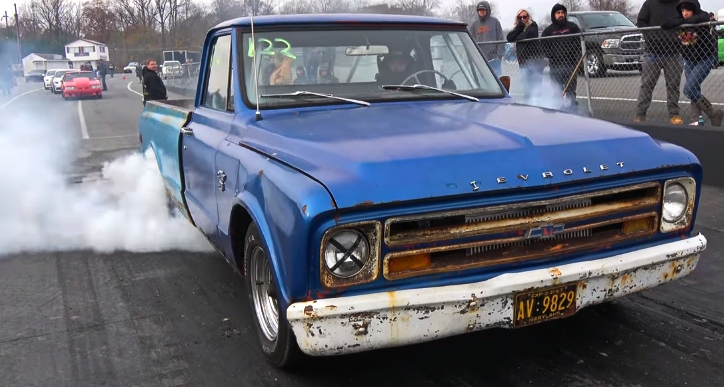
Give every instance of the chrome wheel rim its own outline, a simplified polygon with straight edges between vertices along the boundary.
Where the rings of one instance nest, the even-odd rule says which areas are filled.
[[[598,56],[595,54],[588,54],[586,60],[589,74],[596,74],[599,70],[599,63]]]
[[[265,337],[270,341],[275,341],[278,335],[279,319],[279,311],[276,293],[270,264],[263,249],[257,246],[251,253],[249,264],[249,271],[252,295],[255,311],[259,325]]]

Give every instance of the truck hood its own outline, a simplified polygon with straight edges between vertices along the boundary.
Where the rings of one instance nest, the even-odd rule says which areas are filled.
[[[691,164],[690,153],[682,148],[656,141],[644,133],[605,121],[577,116],[553,110],[502,102],[455,102],[384,104],[368,107],[292,112],[268,112],[260,122],[252,122],[239,141],[308,173],[326,186],[339,208],[474,193],[472,182],[479,188],[475,193],[524,187],[538,187],[652,169],[663,166]]]

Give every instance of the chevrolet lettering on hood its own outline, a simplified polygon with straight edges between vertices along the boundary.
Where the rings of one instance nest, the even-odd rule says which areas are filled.
[[[541,173],[543,179],[549,179],[554,177],[554,172],[550,171],[546,171]],[[504,184],[508,182],[508,178],[504,176],[502,177],[497,177],[495,181],[499,184]],[[528,181],[530,174],[518,174],[516,178],[524,181]],[[574,174],[574,169],[566,169],[562,171],[563,175],[569,176]],[[477,185],[477,181],[473,181],[470,183],[473,188],[473,191],[479,191],[479,186]],[[608,164],[600,164],[599,166],[600,170],[604,171],[609,169]],[[587,167],[582,167],[582,173],[590,173],[593,171]],[[624,166],[624,162],[616,162],[616,165],[621,168],[625,167]]]

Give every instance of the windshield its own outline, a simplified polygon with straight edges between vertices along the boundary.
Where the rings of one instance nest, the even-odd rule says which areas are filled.
[[[73,72],[71,73],[67,73],[65,77],[66,82],[67,81],[74,80],[74,79],[81,78],[96,79],[95,75],[91,72]]]
[[[604,13],[584,14],[578,15],[584,22],[589,29],[606,28],[619,26],[622,27],[636,27],[634,23],[622,14],[617,12],[612,12],[610,13]]]
[[[29,74],[41,74],[45,73],[45,70],[31,70]]]
[[[406,99],[460,98],[439,91],[423,89],[410,90],[394,89],[382,89],[382,85],[421,84],[478,97],[503,97],[503,91],[467,32],[434,29],[429,30],[396,29],[382,30],[363,29],[349,30],[293,30],[255,33],[257,45],[251,45],[251,33],[242,34],[243,74],[247,97],[251,104],[256,104],[255,77],[253,69],[255,54],[258,74],[258,95],[291,93],[302,91],[320,93],[366,101],[390,101]],[[261,107],[281,107],[320,104],[341,103],[332,99],[305,95],[304,98],[274,98],[260,97],[259,102]]]
[[[178,61],[168,61],[163,63],[164,67],[173,66],[181,66],[180,62]]]
[[[67,70],[59,70],[54,74],[54,78],[59,78],[66,74],[69,71]]]
[[[48,70],[50,71],[46,72],[46,77],[53,77],[55,73],[55,70]]]

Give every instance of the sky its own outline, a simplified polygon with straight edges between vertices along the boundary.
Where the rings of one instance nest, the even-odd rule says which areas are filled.
[[[549,21],[550,17],[550,10],[557,0],[518,0],[514,1],[506,0],[489,0],[493,8],[493,12],[500,21],[503,29],[512,28],[512,22],[517,11],[525,4],[527,4],[526,8],[529,8],[535,21]],[[720,0],[700,0],[701,5],[703,10],[716,12],[720,9],[724,9],[724,1]],[[26,1],[20,0],[0,0],[0,16],[4,15],[4,11],[7,11],[11,19],[13,14],[13,4],[17,3],[18,7]],[[642,0],[632,0],[637,11],[643,2]],[[455,4],[458,0],[440,0],[445,4]],[[80,0],[71,0],[75,2]],[[473,0],[464,0],[467,1],[475,1]]]

